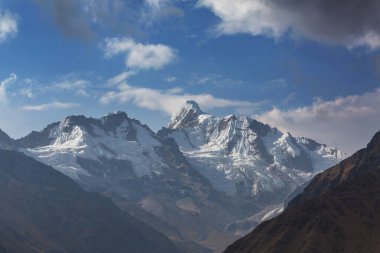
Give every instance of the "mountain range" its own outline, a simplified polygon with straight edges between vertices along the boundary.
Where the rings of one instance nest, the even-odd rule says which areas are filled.
[[[129,118],[125,112],[115,112],[98,119],[81,116],[69,116],[61,121],[50,124],[41,131],[32,133],[15,141],[0,131],[0,148],[17,150],[51,167],[72,179],[87,191],[99,193],[112,199],[119,208],[148,224],[171,239],[176,246],[184,252],[220,252],[229,244],[250,231],[261,222],[282,212],[283,203],[297,190],[308,182],[318,173],[340,162],[345,156],[343,152],[336,148],[326,146],[308,138],[299,138],[244,116],[231,115],[224,117],[217,117],[202,111],[194,101],[188,101],[185,107],[172,117],[168,125],[156,133],[137,120]]]

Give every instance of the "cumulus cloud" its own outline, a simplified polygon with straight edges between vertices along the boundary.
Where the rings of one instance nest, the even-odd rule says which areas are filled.
[[[7,103],[8,100],[7,95],[7,87],[12,83],[17,80],[17,75],[13,73],[11,73],[9,77],[6,79],[0,82],[0,104],[4,104]]]
[[[108,92],[101,97],[100,102],[103,104],[108,104],[112,102],[126,103],[130,102],[142,108],[164,112],[170,115],[177,112],[188,100],[193,100],[200,104],[201,107],[207,109],[230,107],[241,108],[249,108],[251,111],[256,109],[260,104],[244,101],[240,101],[217,98],[210,94],[190,94],[186,93],[180,88],[175,88],[167,90],[163,90],[131,86],[125,82],[118,83],[117,90]]]
[[[15,36],[17,36],[16,35],[18,31],[18,24],[17,19],[14,15],[9,12],[0,10],[0,43],[1,43]]]
[[[176,51],[167,46],[162,44],[145,44],[137,43],[133,40],[129,38],[123,37],[125,38],[109,38],[105,39],[105,47],[104,45],[105,56],[108,58],[121,54],[126,54],[126,59],[125,63],[127,67],[134,69],[140,69],[145,70],[150,69],[154,69],[158,70],[171,63],[176,59]]]
[[[380,47],[380,17],[378,14],[380,11],[380,2],[376,0],[349,0],[345,1],[331,0],[308,1],[302,0],[218,0],[198,0],[198,6],[209,8],[217,16],[222,20],[217,27],[217,33],[222,34],[248,33],[255,36],[262,35],[274,38],[278,38],[283,35],[290,33],[294,36],[300,36],[309,39],[325,43],[344,45],[349,48],[364,46],[372,49],[376,49]]]
[[[325,143],[334,145],[349,153],[352,153],[365,146],[376,132],[380,130],[380,88],[372,92],[370,92],[359,95],[343,97],[328,101],[317,99],[311,105],[288,110],[282,110],[278,108],[273,109],[260,115],[256,115],[257,119],[286,131],[288,131],[298,136],[305,136],[310,137]]]
[[[79,106],[79,104],[73,103],[67,103],[55,101],[55,102],[43,104],[33,105],[26,105],[22,107],[23,110],[28,111],[43,111],[61,109],[70,109]]]

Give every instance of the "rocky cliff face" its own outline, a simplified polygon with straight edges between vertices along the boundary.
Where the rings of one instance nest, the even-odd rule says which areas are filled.
[[[365,149],[359,151],[339,164],[316,176],[300,195],[293,199],[283,214],[258,226],[253,232],[229,246],[225,252],[229,253],[236,252],[335,252],[377,252],[380,247],[380,199],[380,131],[374,137]]]

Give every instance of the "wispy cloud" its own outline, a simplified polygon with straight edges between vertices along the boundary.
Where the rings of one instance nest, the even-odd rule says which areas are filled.
[[[85,89],[89,82],[86,80],[80,79],[78,80],[65,80],[54,85],[55,88],[66,90],[70,90]]]
[[[262,86],[262,90],[274,90],[279,89],[286,88],[288,85],[285,79],[283,78],[279,78],[277,79],[276,79],[269,81]]]
[[[365,46],[371,49],[376,49],[380,47],[380,26],[379,28],[380,17],[378,13],[380,9],[380,2],[376,0],[367,0],[357,1],[353,0],[341,1],[322,0],[318,1],[288,0],[269,0],[265,1],[261,0],[199,0],[197,5],[208,8],[221,20],[215,31],[219,34],[225,34],[248,33],[256,36],[260,35],[278,39],[277,38],[290,33],[294,37],[302,37],[319,42],[343,45],[349,48]]]
[[[131,76],[137,74],[133,71],[125,71],[112,78],[110,78],[107,82],[108,85],[110,86],[114,86],[120,83],[125,81]]]
[[[0,104],[4,104],[7,103],[8,99],[7,92],[7,87],[12,83],[17,80],[17,75],[13,73],[11,73],[9,77],[4,80],[0,82]]]
[[[375,132],[380,130],[380,89],[359,95],[343,97],[328,101],[320,99],[316,99],[311,105],[288,110],[283,110],[279,108],[273,108],[272,110],[256,116],[257,119],[269,124],[275,126],[299,136],[305,136],[317,139],[325,143],[336,145],[346,151],[351,153],[365,146]]]
[[[80,106],[76,103],[69,103],[54,101],[56,102],[42,104],[32,105],[26,105],[22,107],[22,110],[29,111],[45,111],[50,110],[65,109],[69,109]]]
[[[190,85],[212,85],[218,87],[227,87],[241,85],[245,82],[241,80],[237,80],[226,77],[220,74],[210,73],[208,74],[201,75],[197,74],[193,75],[190,81],[189,82]]]
[[[19,94],[23,96],[28,98],[32,98],[36,96],[35,95],[31,87],[27,87],[29,88],[24,88],[19,91]]]
[[[55,87],[59,89],[66,90],[75,90],[75,95],[78,96],[85,97],[89,97],[90,95],[88,91],[87,92],[87,87],[89,83],[87,80],[79,79],[81,80],[76,80],[68,81],[68,80],[58,83],[53,87]]]
[[[0,9],[0,43],[1,43],[11,38],[15,37],[18,31],[18,24],[17,19],[15,15],[7,11],[1,11]]]
[[[133,39],[124,37],[125,38],[109,38],[105,39],[105,47],[104,45],[105,56],[108,58],[121,54],[126,54],[126,61],[125,63],[127,67],[140,70],[154,69],[158,70],[171,63],[177,58],[176,52],[171,48],[165,45],[161,44],[146,44],[136,43]]]

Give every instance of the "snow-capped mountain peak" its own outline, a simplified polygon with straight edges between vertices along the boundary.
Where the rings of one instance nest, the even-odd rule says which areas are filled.
[[[198,120],[198,116],[203,115],[207,114],[206,113],[202,111],[200,107],[196,102],[192,100],[188,100],[185,105],[179,112],[172,115],[171,120],[168,125],[168,128],[183,128],[193,126],[199,123],[197,120]]]

